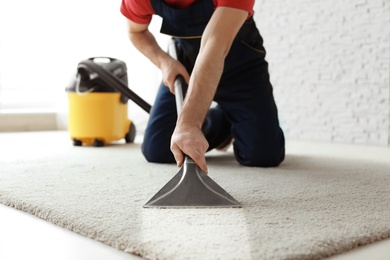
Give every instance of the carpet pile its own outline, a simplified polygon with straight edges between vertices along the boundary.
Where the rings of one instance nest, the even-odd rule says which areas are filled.
[[[156,192],[178,172],[176,165],[147,163],[141,154],[139,141],[133,144],[115,143],[102,148],[73,146],[66,132],[0,133],[0,203],[29,213],[50,222],[123,251],[139,255],[147,259],[320,259],[390,237],[390,149],[314,142],[288,141],[286,161],[278,168],[243,167],[236,162],[232,152],[212,152],[208,154],[209,176],[234,197],[244,205],[242,209],[146,209],[142,207]]]

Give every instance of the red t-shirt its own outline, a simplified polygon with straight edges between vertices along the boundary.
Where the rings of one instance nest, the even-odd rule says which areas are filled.
[[[147,24],[151,21],[152,17],[155,13],[149,0],[122,0],[120,10],[123,15],[130,20],[136,23]],[[253,15],[253,8],[255,0],[213,0],[215,8],[223,6],[226,7],[230,7],[244,10],[249,13],[248,18]],[[197,0],[164,0],[167,4],[176,8],[184,8],[194,3]]]

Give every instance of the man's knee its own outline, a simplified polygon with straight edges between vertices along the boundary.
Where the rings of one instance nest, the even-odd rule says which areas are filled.
[[[285,156],[284,149],[280,151],[269,151],[265,150],[259,151],[255,151],[249,154],[240,154],[236,155],[237,161],[241,164],[245,166],[260,167],[276,167],[280,165],[283,161]]]
[[[146,141],[145,143],[144,141],[141,147],[141,150],[145,158],[148,162],[159,163],[174,163],[175,161],[173,155],[169,149],[163,149],[160,147],[158,148],[157,146],[150,143]]]
[[[261,144],[255,145],[249,146],[251,147],[246,146],[242,149],[235,145],[234,148],[236,158],[239,163],[246,166],[263,167],[275,167],[280,165],[283,161],[285,157],[285,145],[284,138],[283,135],[279,142],[272,143],[268,142],[264,142]]]

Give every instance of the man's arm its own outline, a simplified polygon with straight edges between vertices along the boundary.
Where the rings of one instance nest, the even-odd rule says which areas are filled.
[[[195,161],[195,162],[203,171],[207,172],[207,167],[205,158],[205,154],[208,148],[208,144],[201,130],[204,119],[214,97],[224,66],[224,62],[233,41],[236,35],[248,16],[248,12],[243,10],[226,7],[218,7],[215,11],[206,28],[203,34],[201,42],[201,47],[190,79],[188,91],[171,141],[171,149],[180,168],[184,160],[183,152]]]
[[[188,84],[189,80],[189,75],[184,66],[179,62],[173,59],[164,51],[160,48],[155,38],[148,29],[149,24],[139,24],[127,19],[129,39],[138,50],[142,53],[153,63],[162,71],[164,84],[169,87],[171,92],[174,93],[174,81],[177,75],[182,75]]]

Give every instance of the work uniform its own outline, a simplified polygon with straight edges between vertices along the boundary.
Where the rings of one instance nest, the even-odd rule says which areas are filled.
[[[279,125],[277,108],[274,100],[272,86],[269,79],[268,64],[265,60],[266,53],[263,44],[263,40],[251,16],[244,24],[237,35],[225,60],[225,66],[214,99],[218,106],[209,110],[202,129],[209,144],[209,150],[215,148],[230,136],[234,138],[233,144],[235,156],[238,162],[244,165],[266,167],[279,165],[283,161],[285,153],[284,136],[283,132]],[[203,32],[214,11],[213,0],[199,0],[186,8],[178,9],[172,7],[161,0],[151,0],[151,4],[155,13],[163,18],[161,32],[172,36],[175,41],[178,59],[191,75],[200,46],[200,39]],[[176,124],[177,116],[174,94],[162,83],[158,91],[156,99],[152,107],[142,146],[142,151],[147,160],[153,162],[170,163],[175,161],[170,149],[170,141]]]

